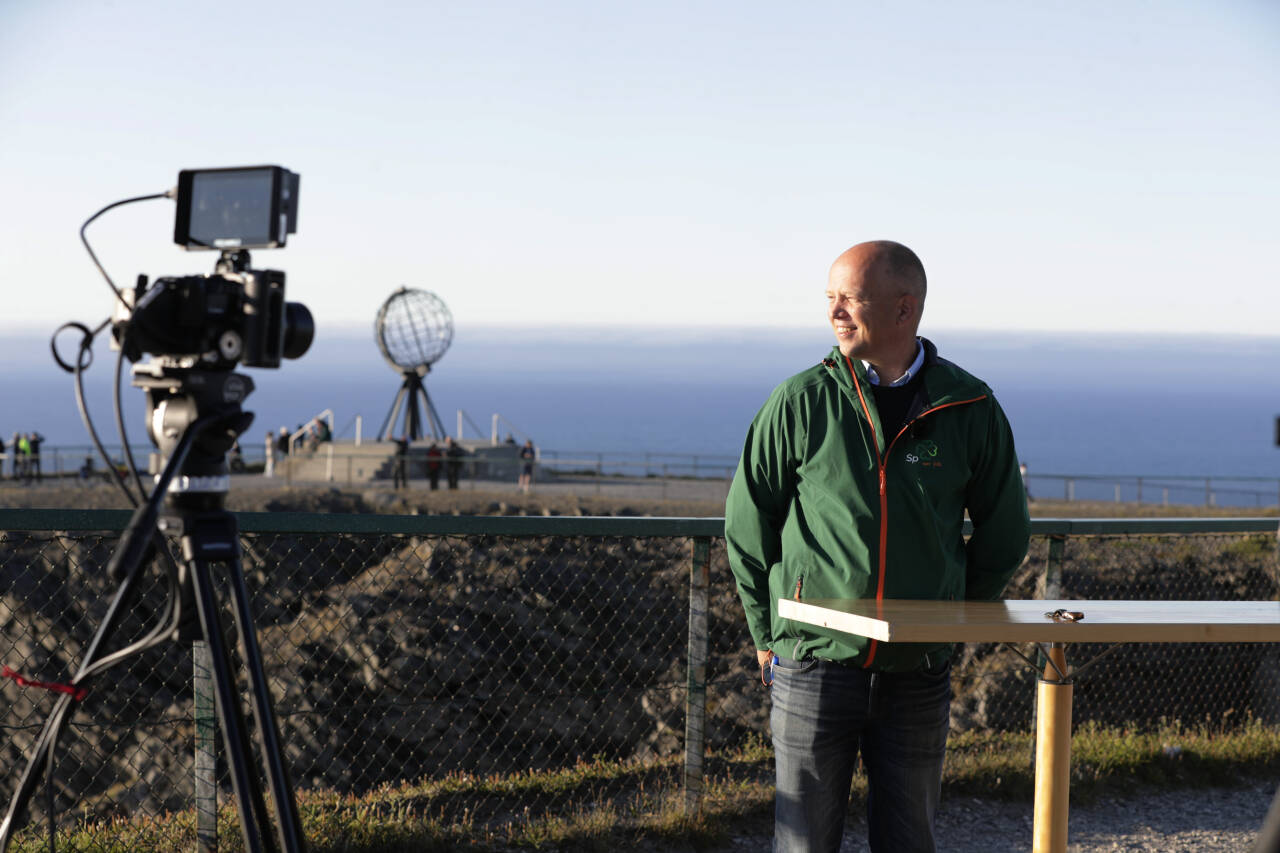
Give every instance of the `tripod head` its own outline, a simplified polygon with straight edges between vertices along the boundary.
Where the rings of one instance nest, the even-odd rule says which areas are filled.
[[[203,423],[169,488],[169,501],[178,506],[202,505],[206,508],[220,508],[230,484],[227,456],[236,441],[251,425],[254,415],[241,409],[241,403],[255,388],[249,376],[225,370],[181,366],[163,358],[133,365],[133,385],[146,391],[148,435],[158,450],[149,469],[157,476],[167,464],[185,433],[199,420]]]

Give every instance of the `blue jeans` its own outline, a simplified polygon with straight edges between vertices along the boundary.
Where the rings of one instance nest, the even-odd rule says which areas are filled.
[[[853,772],[860,751],[868,780],[867,817],[871,850],[886,853],[934,852],[934,828],[949,721],[951,693],[949,662],[908,673],[878,673],[826,661],[780,659],[773,669],[771,722],[776,768],[774,853],[839,850]]]

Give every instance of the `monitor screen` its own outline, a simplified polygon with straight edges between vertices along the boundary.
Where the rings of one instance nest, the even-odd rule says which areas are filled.
[[[274,170],[270,168],[210,170],[193,173],[190,186],[188,244],[221,249],[226,248],[270,246],[276,238],[271,229],[274,197]]]

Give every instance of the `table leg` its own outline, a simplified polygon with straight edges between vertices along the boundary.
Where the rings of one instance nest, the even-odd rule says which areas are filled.
[[[1036,757],[1033,849],[1034,853],[1066,853],[1067,841],[1070,766],[1070,743],[1072,682],[1068,679],[1064,644],[1054,642],[1048,650],[1053,665],[1048,665],[1037,685],[1037,709]]]

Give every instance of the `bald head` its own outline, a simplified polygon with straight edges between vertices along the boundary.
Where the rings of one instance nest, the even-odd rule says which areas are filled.
[[[843,272],[856,270],[861,274],[870,274],[879,282],[889,286],[894,295],[908,293],[915,296],[922,307],[927,292],[927,281],[924,268],[918,256],[909,248],[897,242],[885,240],[878,240],[857,244],[840,255],[832,265],[832,273],[841,267]]]
[[[828,316],[841,352],[848,358],[857,357],[873,365],[879,375],[897,379],[914,359],[917,348],[915,335],[920,321],[926,287],[924,268],[915,253],[902,244],[890,241],[874,241],[856,245],[841,254],[832,265],[827,286]]]

